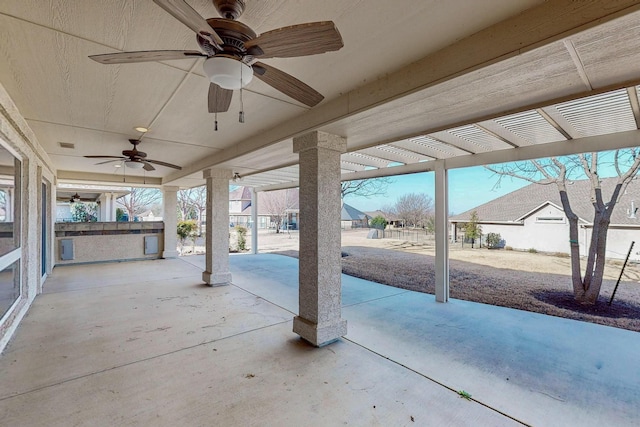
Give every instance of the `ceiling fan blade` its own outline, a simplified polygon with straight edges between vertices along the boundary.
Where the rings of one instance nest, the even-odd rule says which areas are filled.
[[[219,36],[203,17],[183,0],[152,0],[160,7],[198,34],[207,39],[215,46],[219,48],[223,43],[222,39]]]
[[[88,57],[95,61],[104,64],[117,64],[126,63],[149,62],[168,60],[187,59],[197,57],[204,57],[208,56],[198,51],[166,50],[158,50],[154,51],[145,51],[121,52],[108,54],[92,55]]]
[[[208,98],[208,109],[209,113],[217,113],[224,112],[228,111],[231,101],[233,93],[233,90],[224,89],[217,85],[212,82],[209,87]]]
[[[156,169],[147,161],[143,161],[144,164],[143,169],[147,171],[152,171]]]
[[[106,158],[113,159],[125,159],[126,161],[126,158],[121,156],[100,155],[86,155],[82,157],[89,158],[101,158],[108,159]]]
[[[160,161],[155,160],[145,159],[144,162],[147,162],[155,164],[172,168],[180,170],[182,169],[182,167],[168,163]]]
[[[245,42],[245,47],[250,55],[261,58],[286,57],[294,57],[318,54],[338,50],[343,47],[342,38],[333,21],[321,21],[285,27],[263,33],[254,39]]]
[[[324,99],[323,95],[304,83],[292,76],[276,68],[260,62],[256,62],[253,66],[255,76],[266,83],[288,96],[312,108]]]

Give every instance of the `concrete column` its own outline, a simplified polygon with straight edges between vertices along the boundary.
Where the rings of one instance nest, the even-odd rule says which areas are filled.
[[[177,192],[179,191],[179,187],[175,186],[165,186],[162,188],[163,196],[163,210],[164,232],[164,250],[162,256],[164,258],[174,258],[178,257],[177,244]]]
[[[448,302],[449,298],[449,265],[447,232],[448,228],[448,179],[444,161],[437,161],[435,171],[435,294],[437,302]]]
[[[340,188],[341,167],[340,162],[340,154],[346,151],[346,140],[340,137],[322,132],[314,132],[293,139],[293,151],[299,153],[300,177],[300,239],[299,262],[299,315],[294,318],[293,331],[315,346],[321,346],[331,343],[347,333],[347,322],[341,318],[341,232],[340,211],[341,207]]]
[[[110,193],[111,198],[109,207],[111,220],[109,221],[117,221],[117,201],[116,194],[114,193]]]
[[[206,252],[205,256],[206,268],[202,275],[202,280],[208,285],[222,285],[230,283],[232,278],[229,269],[229,182],[233,177],[232,171],[227,169],[209,169],[202,172],[206,182],[206,217],[205,244]]]
[[[254,188],[251,188],[251,219],[252,223],[251,236],[251,254],[258,254],[258,201],[257,193]]]
[[[111,200],[111,193],[105,193],[101,194],[98,200],[99,202],[99,214],[98,221],[105,222],[113,221],[110,214]]]

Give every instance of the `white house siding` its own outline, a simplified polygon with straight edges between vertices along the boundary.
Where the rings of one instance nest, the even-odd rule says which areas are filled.
[[[570,253],[569,238],[569,224],[563,212],[552,205],[548,205],[528,215],[522,223],[504,224],[481,223],[483,236],[489,233],[499,233],[505,245],[517,250],[524,250],[535,249],[540,252],[557,253]],[[612,225],[608,230],[606,258],[611,259],[624,259],[627,255],[631,241],[636,241],[630,257],[630,261],[640,261],[640,222],[638,228]],[[593,227],[580,225],[579,231],[580,256],[587,256]],[[549,221],[548,218],[562,218],[562,222]]]
[[[617,227],[614,225],[609,227],[607,238],[607,247],[605,257],[615,259],[622,259],[626,258],[631,242],[635,241],[634,247],[629,259],[632,261],[640,261],[640,229],[636,229],[628,227]],[[592,227],[581,228],[580,232],[581,248],[581,254],[586,256],[588,247],[592,233]]]
[[[494,233],[500,234],[505,246],[509,246],[518,250],[525,250],[534,249],[541,252],[548,252],[553,253],[558,252],[569,253],[570,249],[569,244],[569,225],[565,215],[562,211],[551,205],[547,205],[542,208],[529,214],[522,223],[506,224],[499,224],[481,223],[483,234]]]

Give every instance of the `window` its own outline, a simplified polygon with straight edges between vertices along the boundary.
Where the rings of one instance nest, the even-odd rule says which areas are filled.
[[[21,295],[21,276],[20,272],[21,258],[20,238],[21,218],[21,162],[0,144],[0,318],[4,315]]]
[[[536,217],[536,222],[545,223],[565,223],[565,218],[561,216],[543,216],[541,217]]]

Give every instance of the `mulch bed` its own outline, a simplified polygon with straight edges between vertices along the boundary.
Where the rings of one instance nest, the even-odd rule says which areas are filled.
[[[612,305],[607,305],[616,281],[604,280],[598,302],[593,306],[583,306],[573,299],[570,276],[528,272],[503,268],[498,268],[450,259],[450,294],[452,298],[506,307],[605,325],[640,332],[640,284],[633,282],[621,282]],[[404,289],[433,294],[435,290],[435,269],[433,256],[385,249],[351,246],[343,247],[342,270],[345,274]],[[298,251],[289,250],[275,253],[297,257]]]

